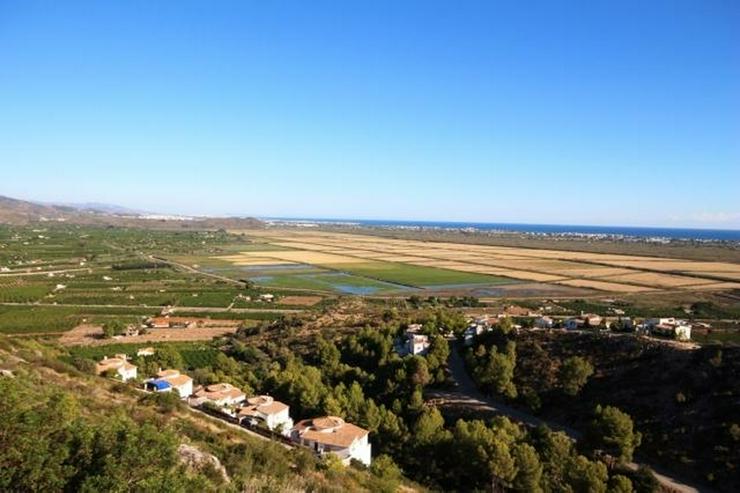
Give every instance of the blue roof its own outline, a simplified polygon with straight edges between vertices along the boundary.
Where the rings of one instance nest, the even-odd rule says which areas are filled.
[[[158,390],[164,390],[171,387],[170,383],[166,381],[162,380],[154,380],[150,382],[148,382],[152,385]]]

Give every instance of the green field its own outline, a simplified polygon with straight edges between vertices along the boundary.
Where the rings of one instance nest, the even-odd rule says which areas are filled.
[[[512,283],[511,279],[481,274],[470,273],[438,268],[390,262],[371,261],[369,262],[345,264],[330,266],[334,269],[374,279],[416,287],[429,287],[449,285],[488,284],[497,284]]]
[[[308,273],[301,271],[294,273],[288,273],[284,272],[258,276],[252,278],[257,284],[271,287],[314,290],[326,291],[347,294],[371,294],[397,291],[403,287],[379,281],[374,279],[336,272],[319,270]]]
[[[70,359],[80,358],[98,361],[105,356],[110,356],[121,353],[126,354],[132,357],[136,355],[137,350],[144,347],[152,347],[156,348],[166,346],[175,350],[181,355],[187,367],[191,369],[210,367],[214,364],[216,357],[220,352],[219,350],[206,343],[200,342],[173,342],[169,343],[148,343],[126,344],[112,344],[101,346],[78,346],[69,348]]]

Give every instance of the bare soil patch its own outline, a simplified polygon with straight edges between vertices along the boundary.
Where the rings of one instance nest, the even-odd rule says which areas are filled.
[[[71,346],[80,345],[89,345],[93,346],[120,343],[135,343],[210,340],[226,334],[235,333],[239,325],[233,324],[229,325],[189,328],[149,329],[149,333],[142,335],[117,338],[102,339],[102,326],[86,324],[82,324],[63,334],[58,341],[63,345]]]

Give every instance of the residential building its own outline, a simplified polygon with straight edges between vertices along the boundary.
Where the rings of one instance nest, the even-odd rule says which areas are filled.
[[[548,329],[553,327],[553,321],[554,320],[549,317],[545,316],[537,318],[534,322],[534,327],[544,329]]]
[[[124,381],[126,381],[137,378],[137,367],[127,361],[127,356],[123,354],[118,354],[111,358],[105,357],[98,363],[96,365],[95,372],[99,375],[109,371],[115,371],[118,376]]]
[[[490,325],[487,319],[476,319],[474,322],[470,323],[466,329],[463,334],[463,342],[465,346],[470,346],[474,343],[476,336],[477,336],[489,330],[490,330]]]
[[[237,417],[240,422],[246,422],[254,427],[261,422],[271,430],[281,429],[284,435],[289,436],[293,427],[293,422],[289,414],[289,406],[266,395],[261,395],[247,399],[246,405],[238,410]]]
[[[218,383],[196,389],[191,398],[197,404],[208,402],[220,407],[233,406],[242,402],[246,399],[246,395],[239,389],[228,383]]]
[[[369,466],[371,462],[371,445],[368,440],[369,432],[355,425],[346,422],[341,418],[333,415],[299,421],[291,431],[291,439],[296,442],[309,447],[319,454],[334,453],[345,463],[349,463],[351,459],[355,459]]]
[[[193,380],[188,376],[180,373],[178,370],[169,369],[161,371],[157,374],[157,378],[148,379],[144,386],[149,390],[156,392],[168,392],[173,390],[177,391],[180,397],[184,399],[190,396],[193,392]]]
[[[645,320],[645,327],[653,334],[670,337],[680,341],[687,341],[691,340],[691,333],[692,327],[687,321],[673,318],[656,318]]]
[[[426,335],[410,333],[407,332],[406,336],[405,353],[413,355],[425,355],[429,350],[430,344],[428,336]]]

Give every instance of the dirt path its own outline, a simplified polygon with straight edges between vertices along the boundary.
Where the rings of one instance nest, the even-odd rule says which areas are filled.
[[[445,399],[448,404],[466,406],[483,411],[488,411],[500,414],[527,425],[535,427],[544,424],[554,430],[563,432],[575,441],[583,435],[578,430],[550,421],[542,419],[508,405],[496,399],[483,395],[479,390],[468,373],[463,359],[459,352],[457,343],[452,343],[448,365],[452,376],[457,385],[454,391],[436,392],[429,395],[436,398]],[[666,471],[662,468],[646,464],[654,470],[654,475],[663,487],[670,491],[681,493],[713,493],[713,491],[705,487],[698,488],[676,478],[674,473]],[[639,464],[631,462],[625,466],[633,470],[638,470]]]

